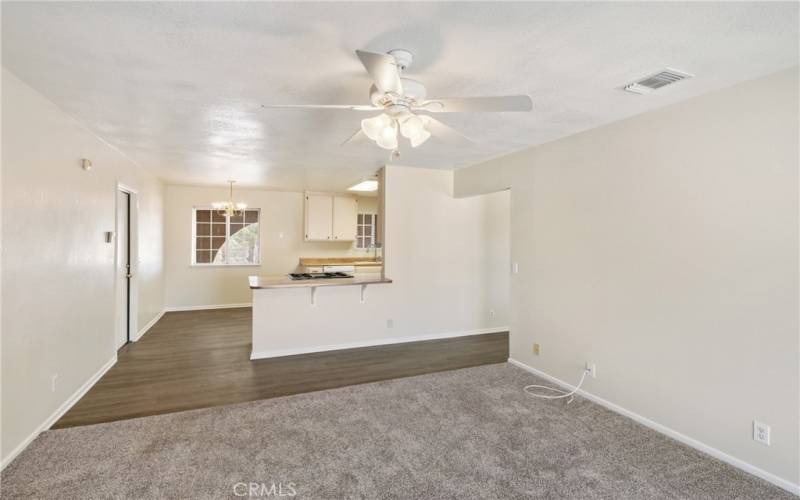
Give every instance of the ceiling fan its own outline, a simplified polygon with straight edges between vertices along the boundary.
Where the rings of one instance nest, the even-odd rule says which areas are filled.
[[[428,99],[424,85],[418,81],[402,76],[403,71],[410,67],[414,56],[406,50],[396,49],[385,54],[356,50],[356,54],[374,81],[369,96],[371,105],[263,105],[264,108],[335,109],[358,111],[383,111],[380,115],[362,120],[360,129],[341,144],[344,145],[363,135],[376,142],[380,147],[392,151],[392,157],[399,157],[398,135],[405,137],[415,149],[434,135],[446,140],[472,141],[467,137],[429,115],[420,113],[506,112],[532,111],[532,101],[528,95],[481,97]]]

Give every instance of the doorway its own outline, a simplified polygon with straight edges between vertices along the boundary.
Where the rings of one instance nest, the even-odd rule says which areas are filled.
[[[119,186],[116,193],[116,247],[115,251],[116,301],[115,348],[118,350],[128,343],[134,341],[136,332],[134,282],[134,274],[136,258],[135,233],[135,191]]]

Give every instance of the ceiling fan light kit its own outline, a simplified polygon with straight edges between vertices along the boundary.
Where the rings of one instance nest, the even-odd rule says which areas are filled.
[[[380,115],[362,120],[360,129],[341,145],[347,144],[357,137],[363,134],[383,149],[391,150],[393,159],[399,157],[399,146],[398,133],[408,140],[413,149],[420,146],[434,134],[442,139],[472,142],[469,138],[430,116],[414,113],[485,112],[495,112],[532,111],[532,101],[528,95],[486,97],[427,99],[426,89],[421,82],[400,76],[413,63],[413,55],[405,49],[394,49],[385,54],[356,50],[356,54],[374,81],[370,89],[370,105],[264,105],[265,108],[336,109],[345,109],[353,111],[383,111]]]

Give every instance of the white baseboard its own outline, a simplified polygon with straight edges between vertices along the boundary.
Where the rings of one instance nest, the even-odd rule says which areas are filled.
[[[374,346],[431,340],[435,340],[491,333],[505,332],[509,331],[509,327],[493,327],[481,329],[459,332],[451,332],[434,334],[430,334],[408,337],[400,337],[368,340],[326,345],[264,351],[252,351],[250,359],[252,360],[312,353]]]
[[[189,306],[185,306],[169,307],[165,308],[165,312],[193,311],[198,310],[226,309],[229,308],[239,308],[252,307],[252,303],[237,303],[235,304],[223,304],[209,305]]]
[[[627,417],[647,427],[718,459],[794,494],[800,496],[800,485],[791,482],[701,442],[613,403],[590,393],[580,388],[577,394],[610,410]],[[575,387],[542,371],[509,357],[509,363],[562,387],[571,390]]]
[[[163,310],[159,313],[152,319],[137,333],[135,338],[131,339],[132,342],[136,342],[153,326],[159,321],[166,311]]]
[[[40,425],[21,443],[5,457],[3,457],[0,470],[4,469],[10,463],[32,442],[44,431],[50,428],[59,419],[79,400],[88,392],[91,388],[117,361],[116,351],[112,358],[101,367],[96,373],[71,395],[65,402]]]

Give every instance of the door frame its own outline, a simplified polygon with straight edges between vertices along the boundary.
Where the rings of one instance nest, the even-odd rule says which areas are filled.
[[[118,238],[120,228],[116,226],[117,216],[121,208],[118,203],[117,192],[124,192],[128,194],[128,245],[129,249],[128,254],[130,265],[130,272],[132,276],[129,281],[128,296],[128,342],[135,342],[139,339],[138,324],[138,264],[139,260],[138,247],[138,189],[117,181],[115,193],[115,234]],[[115,242],[115,290],[120,281],[126,278],[120,275],[118,263],[120,257],[117,250],[118,247]],[[119,310],[115,295],[115,314]],[[113,334],[116,343],[116,325]]]

